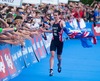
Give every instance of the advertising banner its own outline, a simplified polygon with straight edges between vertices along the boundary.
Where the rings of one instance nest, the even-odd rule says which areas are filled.
[[[40,43],[39,36],[34,36],[34,40],[36,44],[37,48],[41,58],[44,58],[45,56],[43,53]]]
[[[50,4],[54,4],[57,5],[58,4],[58,0],[42,0],[42,3]]]
[[[3,55],[2,49],[1,51],[0,49],[0,81],[4,81],[2,80],[7,81],[9,80],[9,75],[7,67],[4,61],[4,59],[2,55]]]
[[[46,57],[46,53],[47,55],[46,50],[46,49],[43,42],[42,37],[41,35],[37,36],[39,37],[40,44],[42,51],[44,57]]]
[[[68,3],[68,0],[59,0],[59,3]]]
[[[38,62],[37,61],[36,56],[35,56],[32,45],[32,41],[31,40],[27,40],[26,42],[27,50],[28,48],[28,53],[29,53],[31,57],[30,58],[32,63]]]
[[[37,60],[33,51],[32,45],[30,40],[25,40],[25,45],[22,49],[22,51],[26,65],[27,67],[31,64],[33,64],[33,62],[37,62]]]
[[[21,50],[21,47],[18,45],[14,46],[16,45],[11,45],[13,46],[9,46],[11,55],[12,57],[12,59],[14,63],[17,70],[18,74],[22,71],[23,68],[25,68],[25,65],[23,57]],[[15,49],[16,49],[16,50],[15,51]]]
[[[39,62],[40,60],[40,55],[37,48],[36,44],[34,40],[34,39],[35,38],[31,39],[34,52],[36,57]]]
[[[0,3],[5,4],[5,3],[11,6],[15,6],[20,7],[22,4],[22,0],[0,0]]]
[[[52,38],[52,33],[46,33],[47,39],[46,41],[43,37],[43,41],[48,54],[50,54],[50,46]]]
[[[11,56],[10,51],[7,47],[6,49],[3,49],[3,56],[6,64],[11,78],[15,77],[17,74],[16,68],[14,64]]]
[[[23,3],[27,3],[34,4],[40,4],[41,0],[23,0]]]

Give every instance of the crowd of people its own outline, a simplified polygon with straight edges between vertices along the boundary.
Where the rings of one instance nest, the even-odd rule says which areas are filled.
[[[86,27],[85,22],[94,22],[94,26],[96,22],[100,22],[100,2],[98,2],[94,1],[91,5],[85,5],[80,2],[71,2],[67,4],[64,4],[62,3],[58,5],[46,4],[41,4],[37,6],[38,5],[30,4],[23,3],[22,7],[15,7],[9,6],[6,4],[0,4],[0,44],[5,43],[13,44],[16,45],[21,44],[19,45],[24,46],[24,40],[26,39],[30,39],[34,37],[34,35],[43,34],[45,37],[45,32],[51,32],[53,33],[53,37],[50,48],[51,53],[50,64],[50,76],[54,75],[53,74],[54,54],[57,48],[58,66],[58,72],[61,72],[61,55],[63,47],[62,39],[61,41],[59,38],[62,34],[62,28],[70,37],[70,33],[68,33],[67,29],[65,22],[69,22],[71,27],[74,29],[73,31],[69,29],[70,32],[76,32],[74,31],[76,30],[79,34],[81,33],[80,37],[85,37],[89,35],[89,33],[87,32],[81,32],[80,29],[83,29]],[[79,29],[77,22],[81,21]],[[54,31],[49,31],[49,29],[51,29]],[[73,37],[73,35],[71,35],[72,39]],[[57,25],[57,29],[56,27]],[[59,46],[60,44],[60,48]]]
[[[81,2],[71,2],[68,4],[62,4],[62,3],[58,5],[46,4],[41,4],[37,6],[33,4],[23,4],[22,7],[15,7],[9,6],[6,4],[0,4],[0,42],[4,43],[15,44],[23,43],[24,39],[28,38],[28,39],[32,37],[32,35],[37,34],[40,32],[41,28],[45,28],[47,29],[51,26],[49,26],[54,19],[54,15],[53,14],[55,10],[59,10],[61,14],[60,15],[60,19],[64,20],[65,22],[69,21],[70,22],[72,17],[76,18],[77,19],[81,18],[85,20],[83,21],[94,22],[100,22],[100,2],[97,3],[95,0],[91,6],[82,4]]]

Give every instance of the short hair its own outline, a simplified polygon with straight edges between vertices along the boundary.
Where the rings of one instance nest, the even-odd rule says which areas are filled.
[[[59,16],[61,13],[59,10],[55,10],[54,13],[58,13]]]
[[[6,18],[12,18],[13,16],[13,14],[9,13],[6,15]]]
[[[16,16],[14,20],[19,19],[23,19],[22,16]]]

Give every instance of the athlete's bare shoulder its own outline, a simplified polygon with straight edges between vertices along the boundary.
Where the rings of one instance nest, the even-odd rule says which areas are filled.
[[[61,27],[65,27],[65,21],[63,20],[61,20],[60,25]]]

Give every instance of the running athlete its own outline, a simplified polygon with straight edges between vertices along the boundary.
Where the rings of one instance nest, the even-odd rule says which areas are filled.
[[[61,58],[63,47],[62,34],[63,33],[64,21],[59,18],[60,16],[60,12],[59,11],[55,11],[54,14],[54,22],[52,24],[52,30],[44,30],[44,32],[52,32],[53,33],[53,37],[51,41],[50,50],[51,54],[50,61],[50,71],[49,76],[53,76],[53,72],[54,60],[55,51],[57,50],[57,54],[58,64],[57,63],[58,69],[59,74],[61,71]]]

